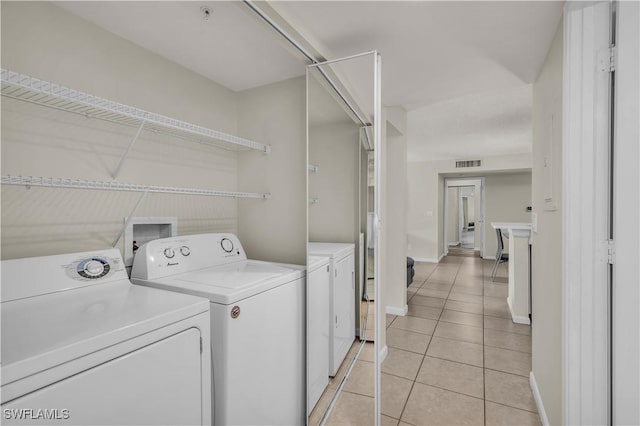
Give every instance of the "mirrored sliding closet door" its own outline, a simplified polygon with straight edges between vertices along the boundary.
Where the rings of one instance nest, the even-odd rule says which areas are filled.
[[[309,425],[346,423],[377,424],[378,410],[377,326],[376,297],[379,291],[378,270],[379,263],[378,242],[379,181],[376,149],[379,145],[379,87],[377,83],[379,56],[376,52],[369,52],[342,59],[310,65],[307,70],[307,108],[308,198],[307,361],[307,408]]]

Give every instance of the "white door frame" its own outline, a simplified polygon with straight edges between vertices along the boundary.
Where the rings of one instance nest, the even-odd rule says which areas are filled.
[[[565,3],[564,26],[563,92],[563,212],[562,216],[563,312],[563,424],[609,424],[609,307],[607,243],[608,236],[609,174],[609,73],[600,69],[603,62],[608,62],[610,2],[569,2]]]
[[[485,236],[484,222],[485,218],[485,177],[476,177],[445,177],[443,180],[443,196],[441,201],[443,202],[443,252],[445,256],[448,254],[448,237],[447,239],[448,222],[447,218],[448,214],[448,185],[450,181],[463,181],[467,180],[480,181],[480,193],[473,196],[480,196],[480,211],[473,213],[477,216],[475,221],[480,227],[480,246],[480,256],[484,258]],[[474,241],[474,245],[477,246],[477,241]],[[458,186],[466,186],[464,185],[455,185]]]
[[[614,235],[616,254],[613,267],[613,339],[612,357],[613,403],[613,424],[640,424],[640,327],[640,290],[638,284],[640,273],[640,256],[638,245],[640,238],[640,227],[638,222],[640,177],[638,166],[640,162],[640,150],[638,144],[640,137],[640,85],[638,79],[640,72],[640,4],[636,1],[619,2],[616,42],[617,50],[615,106],[614,208]]]

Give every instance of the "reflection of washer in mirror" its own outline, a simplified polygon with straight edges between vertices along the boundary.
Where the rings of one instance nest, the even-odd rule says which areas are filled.
[[[318,389],[324,382],[315,376],[316,368],[308,371],[309,425],[339,422],[332,410],[344,395],[341,391],[354,385],[349,383],[353,369],[358,368],[358,376],[369,374],[373,375],[372,388],[365,391],[371,400],[365,405],[373,407],[375,418],[379,418],[377,399],[379,376],[376,336],[380,331],[376,326],[377,311],[375,302],[377,253],[376,217],[378,198],[375,182],[379,181],[374,164],[379,150],[380,136],[379,57],[375,51],[311,65],[307,69],[307,111],[308,163],[323,165],[308,177],[308,197],[318,201],[308,206],[308,254],[313,255],[313,244],[353,245],[353,286],[348,294],[338,292],[346,287],[336,283],[339,276],[332,276],[330,303],[334,310],[328,326],[340,337],[345,318],[349,318],[350,340],[348,353],[337,369],[333,364],[330,374],[336,374],[331,381],[338,386],[327,386],[318,400]],[[307,352],[309,364],[318,361],[318,357],[309,355],[321,337],[308,335],[313,331],[308,330]],[[311,298],[307,297],[307,315],[318,305],[317,295]],[[351,315],[339,315],[346,306]],[[313,406],[316,400],[325,402]],[[367,354],[366,362],[360,355]]]

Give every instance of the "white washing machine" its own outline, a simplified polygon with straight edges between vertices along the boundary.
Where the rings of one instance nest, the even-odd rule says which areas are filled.
[[[208,377],[211,365],[209,305],[205,299],[130,285],[119,250],[110,249],[101,251],[2,261],[1,266],[2,283],[1,394],[2,424],[79,424],[83,425],[148,424],[211,424],[211,381],[201,379]]]
[[[330,346],[329,342],[330,312],[330,290],[331,280],[330,261],[329,257],[317,256],[308,256],[307,286],[307,381],[308,385],[307,398],[307,414],[311,413],[327,386],[329,381],[329,358]]]
[[[215,425],[293,425],[305,423],[305,267],[252,260],[248,260],[240,242],[234,234],[205,234],[154,240],[144,245],[137,251],[132,271],[132,281],[137,284],[206,297],[210,300],[212,341]]]
[[[330,313],[329,368],[331,376],[335,376],[355,339],[355,259],[355,244],[338,243],[308,242],[308,256],[326,256],[330,258],[331,281],[330,290],[330,304],[329,309]]]

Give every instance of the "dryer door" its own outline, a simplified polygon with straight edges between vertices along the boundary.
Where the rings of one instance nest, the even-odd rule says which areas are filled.
[[[192,328],[122,356],[2,405],[3,424],[80,424],[84,425],[143,424],[202,424],[200,331]]]

